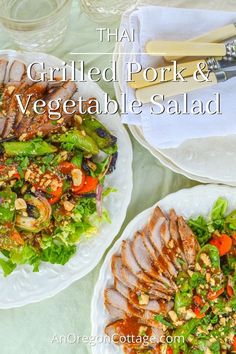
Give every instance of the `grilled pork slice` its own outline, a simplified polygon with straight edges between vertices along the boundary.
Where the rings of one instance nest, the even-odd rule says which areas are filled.
[[[137,308],[147,310],[155,313],[159,313],[164,311],[166,312],[170,310],[173,306],[173,303],[168,303],[161,300],[156,300],[150,299],[149,295],[140,291],[137,292],[133,291],[129,288],[122,284],[119,280],[115,279],[114,282],[114,286],[116,290],[120,293],[133,305]]]
[[[176,245],[178,249],[179,257],[181,258],[183,265],[182,263],[182,268],[185,269],[187,264],[187,261],[185,255],[182,241],[179,233],[177,221],[177,217],[176,213],[174,209],[171,209],[169,214],[170,220],[170,233],[171,237],[175,242]]]
[[[7,115],[7,119],[4,130],[2,136],[4,138],[8,137],[12,131],[14,125],[19,111],[19,107],[16,94],[17,95],[24,95],[25,91],[32,85],[33,85],[33,81],[26,79],[27,80],[22,80],[19,86],[15,88],[14,92],[15,93],[11,95],[11,97],[8,109],[6,115]]]
[[[6,117],[1,117],[0,115],[0,136],[1,136],[4,129],[4,128],[6,121]]]
[[[142,232],[141,234],[142,236],[143,242],[149,254],[153,261],[155,266],[159,271],[161,273],[166,277],[170,279],[172,279],[173,276],[171,274],[168,270],[168,261],[166,261],[166,258],[156,250],[150,240],[147,227],[145,227]]]
[[[8,60],[7,60],[3,58],[1,59],[0,60],[0,88],[2,87],[5,81],[6,74],[7,72]]]
[[[178,270],[182,269],[181,268],[181,265],[180,265],[178,260],[179,252],[174,240],[171,237],[169,227],[169,220],[165,220],[167,221],[164,221],[160,228],[160,234],[163,244],[163,253],[167,255],[166,256],[174,266],[175,270],[175,278],[178,274]]]
[[[140,320],[136,318],[131,317],[126,319],[113,322],[107,325],[105,329],[105,334],[112,338],[113,338],[115,344],[120,345],[124,345],[124,339],[127,338],[126,346],[133,348],[145,348],[145,344],[147,349],[147,344],[152,342],[152,346],[153,345],[160,342],[160,338],[163,334],[162,330],[155,327],[148,326]],[[120,340],[122,336],[122,341]]]
[[[131,247],[136,260],[139,265],[143,270],[148,275],[156,280],[155,285],[157,289],[163,292],[169,292],[168,288],[171,288],[171,283],[168,278],[165,277],[155,269],[154,264],[143,242],[143,240],[141,234],[137,232],[135,235],[133,240],[131,244]]]
[[[104,294],[105,304],[107,303],[113,306],[114,307],[119,309],[123,311],[127,314],[131,316],[134,316],[139,317],[142,315],[143,311],[137,309],[129,303],[127,299],[123,296],[116,290],[112,288],[107,288],[106,290],[105,288]]]
[[[110,320],[113,321],[121,319],[125,319],[127,316],[127,314],[123,311],[122,310],[115,307],[114,307],[108,303],[105,303],[105,306],[110,316]]]
[[[107,303],[127,313],[128,316],[132,316],[135,317],[140,318],[148,325],[160,328],[160,323],[154,320],[155,314],[152,312],[148,310],[139,309],[135,307],[121,294],[115,289],[113,288],[108,288],[104,290],[105,307]]]
[[[130,243],[131,242],[125,241],[122,242],[121,251],[121,256],[123,265],[127,267],[134,275],[136,275],[139,280],[150,285],[155,283],[155,280],[144,273],[142,269],[137,262],[133,254]]]
[[[137,277],[130,272],[127,268],[123,266],[121,257],[115,255],[112,257],[112,261],[111,266],[114,277],[120,281],[121,283],[129,288],[133,291],[137,292],[138,291],[143,292],[149,295],[150,299],[164,299],[169,300],[170,296],[166,294],[151,288],[149,288],[139,281]]]
[[[178,228],[183,245],[184,252],[189,266],[191,268],[193,268],[195,264],[197,254],[200,249],[199,243],[198,242],[194,234],[181,215],[177,220],[178,224]]]
[[[161,239],[160,231],[163,223],[166,222],[166,218],[160,208],[157,206],[154,211],[151,217],[147,226],[148,234],[148,236],[153,246],[157,251],[165,260],[168,271],[171,275],[171,276],[176,277],[176,270],[174,265],[167,255],[165,253],[165,244],[162,238]]]
[[[9,74],[7,82],[20,82],[26,75],[26,65],[22,62],[18,60],[16,60],[12,62],[9,69]]]
[[[122,271],[122,275],[127,281],[127,282],[134,286],[137,290],[138,289],[143,292],[149,294],[150,298],[153,299],[161,299],[170,300],[171,296],[171,293],[170,295],[159,291],[152,285],[149,285],[138,280],[138,278],[125,267],[122,267],[121,273]]]
[[[157,281],[146,274],[144,272],[137,262],[134,256],[131,248],[131,244],[127,241],[123,241],[122,244],[121,249],[121,253],[122,261],[123,265],[129,269],[131,273],[132,273],[137,277],[139,281],[143,283],[149,288],[156,289],[154,290],[160,291],[160,285]],[[168,294],[173,292],[171,288],[169,290],[166,286],[166,291],[164,291]]]
[[[38,99],[43,97],[46,92],[48,86],[47,82],[43,81],[45,82],[38,82],[27,88],[22,96],[22,107],[26,106],[27,102],[29,99],[29,97],[31,97],[30,102],[28,106],[27,111],[25,114],[20,110],[19,110],[14,123],[15,134],[18,138],[22,133],[26,132],[29,127],[30,126],[34,116],[33,107],[34,102]]]
[[[43,136],[46,136],[52,133],[60,132],[65,126],[70,126],[74,123],[73,120],[74,115],[80,113],[80,106],[78,102],[77,102],[76,106],[72,108],[67,108],[68,113],[62,112],[62,117],[58,120],[56,122],[52,120],[49,120],[38,128],[38,132]],[[75,92],[75,94],[70,98],[76,102],[78,100],[80,96],[79,92]]]
[[[43,98],[47,105],[50,101],[52,101],[60,99],[60,105],[62,105],[66,100],[71,99],[71,97],[75,94],[76,90],[76,85],[75,83],[70,81],[66,81],[63,85],[54,90],[49,94],[48,94]],[[52,130],[53,125],[50,119],[49,118],[49,112],[47,109],[46,112],[40,116],[40,115],[35,114],[30,126],[26,133],[24,135],[24,140],[27,140],[35,136],[39,131],[43,131],[42,125],[43,127],[44,125],[44,130],[46,131],[51,128]],[[49,123],[49,127],[47,124],[47,129],[45,128],[44,124],[46,124]],[[52,109],[57,107],[55,105]]]

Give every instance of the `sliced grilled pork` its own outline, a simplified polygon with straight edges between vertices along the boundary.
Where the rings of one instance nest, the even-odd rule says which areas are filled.
[[[138,278],[125,267],[122,267],[121,272],[123,278],[126,282],[126,284],[132,289],[138,290],[136,289],[138,289],[143,292],[149,294],[150,298],[153,299],[161,299],[170,300],[170,295],[157,290],[151,285],[147,285],[146,283],[142,283],[142,282],[138,280]]]
[[[1,59],[0,60],[0,89],[3,84],[4,84],[7,71],[8,62],[9,61],[3,58]]]
[[[20,85],[19,86],[15,88],[14,93],[11,97],[10,103],[8,109],[6,113],[7,119],[4,130],[2,136],[4,138],[8,137],[10,134],[14,134],[12,130],[15,123],[16,118],[17,114],[18,116],[19,108],[16,95],[20,94],[23,95],[28,88],[32,85],[33,85],[33,81],[29,80],[22,80]]]
[[[132,251],[130,243],[127,241],[123,241],[122,244],[121,251],[122,263],[135,275],[136,275],[139,280],[150,285],[155,283],[155,280],[151,278],[143,272],[142,268],[140,267],[135,258]]]
[[[200,249],[199,243],[198,242],[190,227],[187,224],[183,218],[184,217],[178,217],[177,221],[178,223],[178,228],[179,232],[183,245],[185,256],[187,260],[188,264],[190,268],[193,268],[195,264],[197,254]]]
[[[30,127],[24,135],[24,140],[27,140],[33,137],[40,132],[44,135],[46,135],[49,133],[57,131],[61,128],[62,124],[54,125],[49,118],[49,110],[46,110],[46,112],[40,116],[40,115],[35,114],[33,119],[32,119]],[[60,99],[60,103],[61,107],[66,100],[70,99],[75,94],[76,90],[76,83],[68,81],[61,86],[45,97],[44,99],[47,105],[51,101],[55,101]],[[73,115],[68,115],[69,119]],[[53,107],[56,108],[56,106]],[[64,126],[64,121],[63,124]]]
[[[122,284],[134,292],[139,291],[139,292],[143,291],[144,292],[149,293],[148,289],[141,283],[138,280],[127,268],[123,266],[121,257],[119,256],[114,255],[112,258],[111,269],[112,267],[112,272],[115,278],[115,279],[119,280]],[[155,294],[156,295],[150,294],[150,297],[155,298],[158,296],[159,298],[165,296],[165,294],[156,291]],[[167,300],[168,299],[170,297],[166,296]]]
[[[154,247],[150,240],[147,227],[145,227],[142,232],[141,234],[142,236],[143,242],[150,255],[155,266],[159,271],[161,273],[166,277],[168,278],[172,278],[172,276],[170,272],[168,270],[168,263],[163,255],[158,252]]]
[[[131,247],[136,260],[145,273],[156,280],[155,284],[157,289],[163,292],[168,292],[168,290],[172,285],[168,279],[155,269],[154,264],[143,242],[141,234],[138,231],[135,235],[133,240],[131,244]],[[163,284],[168,284],[168,288],[167,287]]]
[[[115,307],[114,307],[108,303],[105,304],[105,305],[108,312],[110,316],[110,321],[113,321],[121,319],[125,319],[127,316],[126,312],[122,311],[122,310]]]
[[[20,109],[17,114],[14,125],[15,132],[17,137],[26,132],[30,125],[34,116],[33,105],[36,100],[43,97],[46,92],[48,86],[47,82],[38,82],[36,83],[35,83],[31,86],[27,88],[22,96],[22,102],[23,108],[27,103],[27,102],[31,96],[29,103],[26,114],[24,114]]]
[[[160,324],[156,321],[154,320],[155,314],[152,312],[147,310],[143,310],[139,309],[134,306],[122,295],[115,289],[111,288],[107,288],[104,292],[105,304],[107,303],[127,313],[127,315],[137,317],[142,319],[148,325],[160,328]]]
[[[187,265],[187,261],[185,255],[182,241],[179,233],[177,221],[177,217],[176,213],[174,209],[171,209],[169,214],[170,220],[170,233],[171,237],[175,242],[176,246],[177,245],[179,253],[179,256],[182,260],[184,265],[186,263]]]
[[[165,253],[165,245],[164,241],[161,237],[160,232],[162,226],[165,221],[166,223],[166,218],[159,207],[156,207],[151,217],[147,226],[148,234],[148,235],[153,246],[156,250],[165,260],[166,265],[169,273],[174,277],[176,277],[176,270],[174,265],[167,255]]]
[[[131,304],[140,309],[142,309],[150,311],[155,313],[159,313],[164,311],[168,312],[167,311],[173,307],[173,303],[171,302],[170,304],[161,300],[156,300],[150,299],[149,295],[141,292],[141,291],[136,292],[131,290],[120,282],[119,280],[115,279],[114,284],[115,289],[123,295]]]
[[[169,227],[169,220],[165,220],[167,221],[164,221],[160,228],[160,235],[162,240],[163,246],[162,251],[163,249],[163,252],[170,261],[174,266],[175,270],[175,277],[177,276],[179,268],[180,270],[181,268],[181,266],[178,261],[178,255],[179,257],[178,250],[177,245],[176,245],[174,240],[172,239],[171,238]]]
[[[9,69],[9,73],[7,82],[19,82],[25,77],[26,73],[26,65],[22,62],[18,60],[14,60],[11,64],[11,65]]]

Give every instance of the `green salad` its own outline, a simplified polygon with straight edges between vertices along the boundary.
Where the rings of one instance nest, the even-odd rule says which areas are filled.
[[[84,237],[89,237],[97,232],[99,225],[103,222],[110,222],[108,211],[103,207],[102,202],[110,193],[116,191],[112,187],[104,189],[104,182],[107,175],[114,171],[118,154],[117,149],[117,139],[97,119],[87,114],[80,118],[80,125],[76,128],[65,128],[63,132],[55,133],[43,138],[39,136],[27,141],[11,140],[0,143],[0,264],[5,276],[9,275],[18,264],[31,264],[34,271],[38,271],[41,261],[64,265],[76,253],[76,244]]]

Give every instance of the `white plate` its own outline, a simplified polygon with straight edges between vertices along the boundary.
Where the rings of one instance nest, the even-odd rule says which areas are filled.
[[[236,147],[236,135],[233,135],[225,137],[213,137],[188,140],[176,148],[166,149],[157,149],[151,146],[146,140],[140,127],[130,125],[129,127],[131,132],[138,142],[147,149],[166,166],[175,172],[179,173],[191,179],[204,183],[219,183],[236,186],[236,169],[235,165]],[[113,59],[117,61],[118,75],[118,81],[122,76],[122,61],[123,57],[122,52],[123,46],[117,44],[114,54]],[[118,102],[122,91],[120,82],[114,82],[114,87]]]
[[[224,197],[229,201],[229,211],[230,211],[236,208],[236,188],[226,186],[208,185],[202,185],[188,189],[184,189],[169,195],[157,203],[164,211],[169,212],[170,208],[175,208],[177,213],[187,219],[200,215],[207,216],[212,208],[213,204],[219,196]],[[104,327],[109,323],[109,317],[103,302],[103,293],[105,288],[111,286],[113,283],[113,278],[110,266],[113,254],[119,253],[122,240],[127,239],[132,239],[135,232],[143,227],[152,213],[155,205],[136,216],[128,225],[119,239],[114,245],[107,255],[100,271],[100,274],[94,290],[94,294],[92,299],[91,310],[92,337],[99,338],[104,337]],[[101,341],[92,348],[92,354],[120,354],[121,352],[119,347],[111,343],[100,343]]]
[[[132,189],[132,148],[130,140],[126,130],[122,125],[119,115],[109,115],[108,117],[100,116],[98,117],[113,133],[118,139],[119,154],[116,171],[106,178],[106,186],[112,186],[119,191],[111,194],[106,200],[104,205],[109,211],[112,222],[111,224],[103,224],[99,231],[99,234],[78,244],[76,255],[64,266],[43,263],[40,267],[40,271],[37,273],[32,272],[32,267],[28,265],[20,266],[8,277],[4,278],[2,272],[0,274],[0,308],[12,308],[39,301],[52,296],[56,294],[87,274],[96,266],[111,243],[119,231],[125,218],[128,205],[130,201]],[[0,57],[5,56],[9,58],[16,58],[22,60],[28,64],[34,61],[43,61],[49,66],[61,66],[63,61],[50,55],[38,53],[24,53],[7,50],[1,50]],[[98,85],[92,82],[79,83],[79,90],[85,98],[91,97],[95,97],[102,103],[104,93]]]

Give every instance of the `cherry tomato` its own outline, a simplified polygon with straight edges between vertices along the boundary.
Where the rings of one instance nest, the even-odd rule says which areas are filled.
[[[194,295],[193,300],[193,304],[197,307],[199,307],[203,305],[204,303],[201,296],[199,295]]]
[[[66,161],[62,162],[61,162],[59,166],[59,170],[64,174],[70,174],[72,170],[77,168],[76,165],[70,162]]]
[[[233,339],[233,345],[232,343],[233,351],[236,351],[236,334]]]
[[[49,204],[53,205],[54,204],[59,201],[63,193],[63,190],[61,186],[59,187],[58,187],[56,191],[50,191],[52,192],[48,193],[52,195],[52,197],[48,199]]]
[[[86,176],[85,179],[83,186],[78,188],[75,185],[72,190],[76,194],[84,194],[95,191],[97,186],[99,183],[99,179],[91,176]]]
[[[230,297],[234,296],[234,291],[231,285],[227,284],[226,289],[228,296]]]
[[[200,319],[204,317],[205,317],[205,313],[201,313],[201,309],[199,308],[194,308],[193,311],[195,313],[196,317]]]

